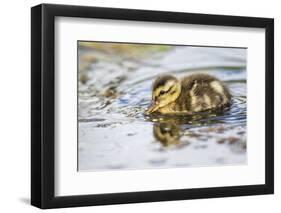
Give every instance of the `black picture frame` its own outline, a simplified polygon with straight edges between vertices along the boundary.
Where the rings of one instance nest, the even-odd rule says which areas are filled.
[[[263,18],[217,15],[172,12],[108,8],[96,7],[74,6],[46,4],[42,4],[31,8],[31,204],[43,209],[50,208],[71,207],[97,205],[131,203],[175,200],[205,198],[215,198],[220,197],[270,194],[274,193],[274,20],[270,18]],[[226,26],[248,27],[253,28],[264,28],[266,33],[265,63],[266,103],[265,172],[265,184],[257,185],[235,186],[216,187],[212,188],[185,189],[154,191],[103,194],[71,196],[62,196],[56,197],[54,193],[55,185],[54,155],[55,151],[55,89],[54,80],[55,76],[54,61],[55,57],[54,34],[54,21],[57,16],[68,17],[93,18],[137,21],[192,24]]]

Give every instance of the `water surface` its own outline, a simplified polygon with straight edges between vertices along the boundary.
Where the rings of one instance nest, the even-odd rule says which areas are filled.
[[[126,50],[105,51],[105,49],[80,45],[79,50],[79,78],[78,99],[79,103],[78,116],[78,167],[79,171],[93,171],[118,169],[137,169],[183,167],[206,166],[238,165],[247,163],[246,128],[246,108],[247,104],[246,89],[246,49],[232,48],[220,48],[181,46],[154,48],[135,53],[127,54]],[[180,77],[199,72],[213,75],[225,82],[230,89],[233,98],[230,106],[222,111],[198,113],[190,116],[144,116],[143,113],[150,103],[151,93],[151,84],[157,75],[167,73]]]

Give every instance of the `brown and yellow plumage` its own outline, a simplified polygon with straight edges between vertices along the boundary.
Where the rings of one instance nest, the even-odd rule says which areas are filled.
[[[158,77],[154,82],[152,86],[152,104],[145,113],[149,114],[155,112],[164,114],[191,113],[205,111],[205,110],[222,108],[230,103],[231,96],[229,91],[227,87],[218,79],[214,77],[207,74],[194,74],[179,80],[171,75],[163,75]]]

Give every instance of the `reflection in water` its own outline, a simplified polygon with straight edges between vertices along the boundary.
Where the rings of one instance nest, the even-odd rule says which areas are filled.
[[[180,130],[178,125],[171,123],[167,122],[163,123],[165,122],[161,123],[155,123],[153,126],[153,132],[155,139],[156,139],[164,146],[176,145],[179,144],[180,134]]]
[[[231,128],[235,129],[235,127],[227,127],[223,125],[208,126],[204,128],[200,128],[199,131],[192,131],[192,127],[189,125],[183,125],[188,123],[193,125],[196,124],[206,126],[206,124],[210,124],[210,122],[204,122],[208,117],[212,116],[218,117],[219,113],[217,116],[214,114],[201,113],[200,115],[186,116],[175,116],[171,117],[167,116],[150,119],[154,120],[153,129],[153,135],[156,141],[160,142],[163,147],[167,147],[171,146],[176,147],[183,147],[184,144],[190,144],[186,142],[196,139],[196,143],[203,142],[207,142],[212,138],[220,145],[226,145],[232,153],[241,154],[246,153],[246,146],[245,131],[239,131],[236,136],[232,136],[224,135],[224,133],[229,131]],[[214,124],[218,121],[216,120],[212,122]],[[221,117],[224,113],[220,112]],[[218,137],[214,137],[218,135]]]
[[[79,76],[78,99],[79,103],[78,114],[79,123],[78,134],[78,171],[90,171],[120,169],[134,169],[184,167],[191,166],[211,166],[245,164],[247,160],[246,126],[247,122],[246,53],[245,49],[193,47],[174,47],[165,52],[145,58],[131,58],[113,55],[108,52],[98,51],[98,49],[79,49]],[[150,103],[151,97],[151,84],[157,75],[171,73],[179,78],[198,72],[213,75],[223,81],[229,87],[232,97],[230,106],[221,111],[210,111],[179,116],[161,115],[145,116],[144,112]]]

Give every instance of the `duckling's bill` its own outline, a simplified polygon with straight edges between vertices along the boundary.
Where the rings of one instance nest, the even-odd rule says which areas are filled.
[[[159,106],[157,102],[152,102],[151,104],[145,112],[146,115],[147,113],[147,115],[152,113],[158,110],[159,108]]]

